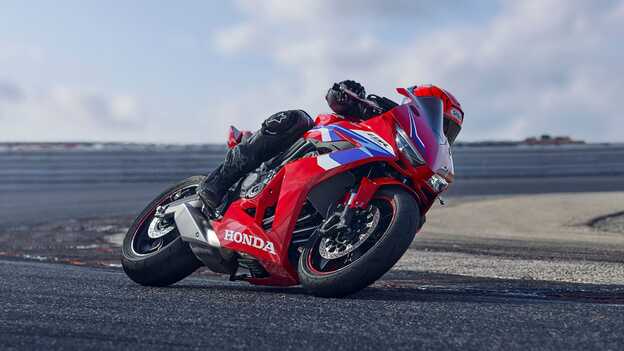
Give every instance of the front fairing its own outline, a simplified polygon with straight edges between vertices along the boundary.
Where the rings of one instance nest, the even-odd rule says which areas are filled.
[[[410,138],[427,165],[431,171],[444,177],[448,180],[452,180],[454,176],[454,170],[451,147],[443,131],[442,101],[434,97],[428,98],[418,97],[408,92],[406,97],[401,105],[396,107],[390,111],[394,116],[397,123]]]

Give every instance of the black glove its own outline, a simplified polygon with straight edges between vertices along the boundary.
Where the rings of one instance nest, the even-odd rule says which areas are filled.
[[[363,99],[366,95],[365,88],[360,84],[352,80],[346,80],[339,83],[335,83],[328,91],[326,96],[326,100],[330,108],[336,113],[343,115],[347,115],[359,118],[361,113],[360,102],[355,99],[343,91],[347,89],[354,93],[359,97]]]

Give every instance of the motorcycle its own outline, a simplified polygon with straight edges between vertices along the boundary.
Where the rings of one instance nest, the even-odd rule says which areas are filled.
[[[428,211],[453,180],[454,174],[451,147],[443,131],[442,101],[435,97],[414,96],[412,88],[398,88],[397,92],[403,96],[402,103],[368,120],[356,123],[333,115],[319,115],[315,126],[285,152],[266,162],[231,187],[219,208],[207,217],[196,191],[204,176],[194,176],[184,180],[165,191],[146,207],[129,229],[123,242],[122,265],[127,275],[135,282],[149,286],[167,286],[185,278],[202,265],[217,273],[227,274],[232,281],[242,280],[255,285],[276,286],[300,285],[311,294],[326,297],[339,297],[354,293],[370,285],[391,269],[406,251],[423,225]],[[231,127],[228,144],[231,148],[248,135]],[[380,107],[373,101],[362,99],[372,107]]]

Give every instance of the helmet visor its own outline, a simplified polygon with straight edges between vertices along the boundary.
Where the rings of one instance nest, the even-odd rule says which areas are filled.
[[[461,126],[453,120],[445,117],[444,122],[444,132],[447,138],[447,139],[451,145],[455,142],[456,139],[461,130]]]

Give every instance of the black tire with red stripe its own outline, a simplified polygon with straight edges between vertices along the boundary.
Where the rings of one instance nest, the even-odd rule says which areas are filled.
[[[197,187],[205,177],[202,176],[193,176],[178,183],[163,192],[145,208],[130,227],[124,239],[122,247],[122,266],[126,274],[137,283],[148,286],[167,286],[179,281],[188,276],[201,266],[201,262],[195,256],[186,242],[182,241],[177,230],[167,235],[171,236],[167,242],[153,252],[141,253],[135,248],[137,235],[146,235],[147,227],[154,216],[157,207],[171,201],[172,195],[184,189]]]
[[[401,187],[386,187],[376,193],[372,202],[376,202],[380,208],[384,207],[391,210],[391,217],[381,230],[376,242],[370,244],[369,248],[356,259],[334,270],[322,271],[315,267],[315,255],[319,255],[319,245],[321,238],[313,237],[300,255],[298,266],[298,273],[300,281],[305,290],[314,295],[324,297],[342,297],[356,292],[373,283],[394,266],[409,247],[419,229],[423,223],[418,204],[414,196]]]

